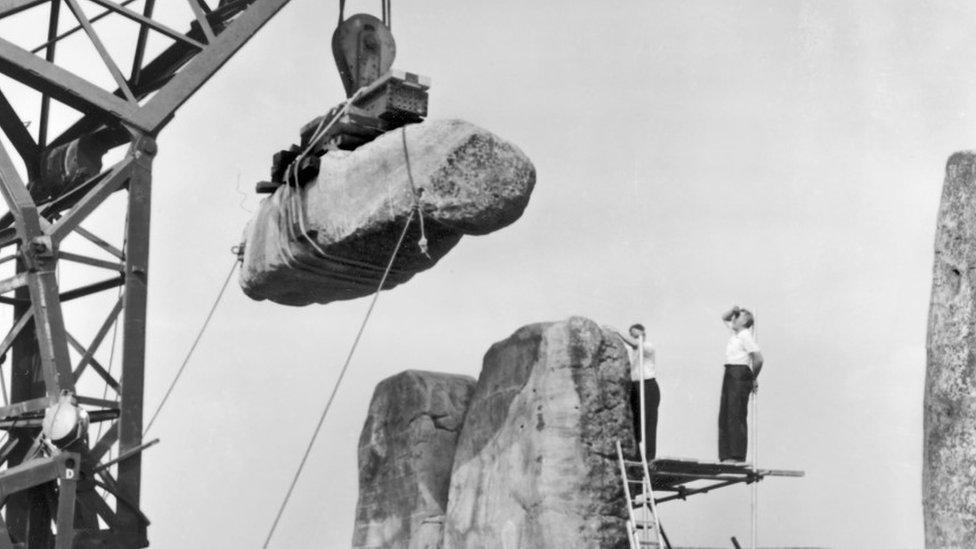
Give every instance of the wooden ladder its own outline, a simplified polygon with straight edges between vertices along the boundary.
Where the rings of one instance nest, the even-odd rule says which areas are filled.
[[[640,461],[626,460],[623,454],[621,445],[618,439],[616,446],[620,470],[629,517],[627,523],[628,540],[631,549],[656,548],[664,548],[671,549],[670,543],[663,534],[657,514],[656,507],[649,468],[642,444],[639,449]],[[635,497],[632,492],[632,487],[641,486],[641,493]]]

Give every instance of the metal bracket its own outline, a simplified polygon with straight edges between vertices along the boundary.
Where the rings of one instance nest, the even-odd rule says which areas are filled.
[[[28,490],[53,481],[58,481],[56,522],[58,535],[54,545],[55,549],[71,549],[75,535],[74,520],[76,495],[80,460],[79,454],[72,452],[61,452],[54,456],[37,458],[7,469],[0,474],[0,499],[6,500],[10,495]],[[5,539],[0,539],[0,546],[14,546],[7,532],[6,524],[0,522],[3,526],[2,533]]]
[[[154,138],[148,135],[136,131],[132,131],[132,140],[128,154],[137,161],[150,162],[154,158],[158,151],[158,147]]]
[[[45,270],[51,270],[57,258],[55,243],[50,235],[44,235],[40,236],[35,236],[23,245],[21,251],[21,256],[29,271],[34,272]]]

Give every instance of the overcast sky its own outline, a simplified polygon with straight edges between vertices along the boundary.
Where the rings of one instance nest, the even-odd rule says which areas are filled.
[[[357,492],[356,444],[375,383],[406,368],[478,375],[484,351],[525,324],[579,315],[623,327],[642,320],[657,348],[662,396],[658,454],[714,459],[725,332],[718,315],[734,303],[755,309],[766,362],[760,396],[760,464],[807,471],[804,479],[769,479],[760,485],[760,544],[908,548],[921,546],[921,413],[932,242],[945,160],[953,151],[973,147],[976,80],[970,53],[976,51],[975,8],[968,2],[692,2],[425,1],[393,4],[398,68],[431,76],[430,117],[467,119],[522,147],[538,168],[538,185],[522,220],[493,235],[465,239],[435,268],[381,297],[339,396],[274,539],[273,547],[344,547],[351,539]],[[299,308],[250,301],[234,283],[152,434],[163,441],[145,455],[143,499],[154,547],[253,547],[263,540],[368,304],[367,300]],[[154,408],[186,352],[234,258],[230,253],[257,203],[252,184],[267,177],[272,153],[296,141],[300,127],[344,98],[329,46],[338,3],[294,0],[182,109],[161,136],[155,165],[146,403]],[[661,506],[662,520],[675,544],[728,547],[730,536],[749,539],[749,488],[740,487]],[[351,1],[346,13],[378,10],[378,4]],[[109,302],[69,313],[83,318]],[[180,14],[171,25],[183,29],[190,18]]]

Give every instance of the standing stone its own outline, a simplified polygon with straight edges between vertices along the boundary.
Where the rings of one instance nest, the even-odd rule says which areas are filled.
[[[937,225],[932,293],[928,323],[927,368],[924,408],[923,500],[926,544],[928,548],[976,547],[976,336],[976,234],[976,152],[960,152],[949,157]]]
[[[628,377],[626,353],[620,340],[587,319],[575,317],[563,322],[534,324],[519,329],[511,337],[490,347],[466,416],[455,456],[444,535],[444,548],[516,549],[626,547],[626,509],[614,444],[620,439],[631,453],[634,447],[627,389]]]
[[[474,380],[466,376],[410,370],[386,379],[376,387],[358,446],[359,472],[359,494],[352,546],[356,548],[413,549],[437,549],[441,547],[443,521],[456,442],[474,386]]]

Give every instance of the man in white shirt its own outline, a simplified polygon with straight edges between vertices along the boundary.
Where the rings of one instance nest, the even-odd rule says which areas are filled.
[[[725,371],[722,388],[719,418],[719,459],[724,462],[746,462],[748,437],[747,419],[749,395],[758,388],[756,380],[763,365],[763,357],[752,332],[754,318],[751,312],[736,305],[721,317],[732,331],[726,350]]]
[[[645,327],[640,324],[634,324],[629,329],[629,336],[617,331],[617,333],[626,344],[630,360],[630,403],[634,425],[635,437],[639,444],[643,441],[647,460],[652,460],[656,455],[656,430],[660,397],[660,391],[655,376],[655,351],[653,345],[645,339]],[[640,388],[642,382],[644,387],[645,409],[643,420],[643,433],[641,433]]]

